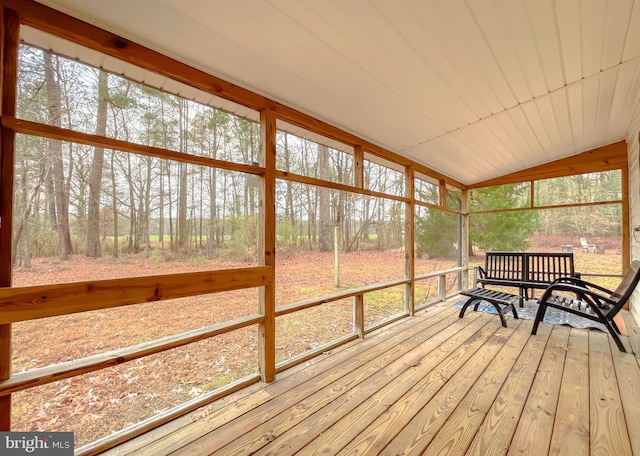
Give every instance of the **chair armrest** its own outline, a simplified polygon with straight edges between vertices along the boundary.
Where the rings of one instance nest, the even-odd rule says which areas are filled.
[[[612,295],[613,291],[604,287],[598,285],[581,279],[578,277],[561,277],[552,282],[551,286],[562,283],[575,285],[579,287],[584,288],[590,291],[597,290],[607,294],[608,295]]]
[[[545,301],[550,298],[554,291],[562,291],[574,293],[578,299],[585,302],[592,307],[603,307],[603,304],[615,305],[616,303],[607,296],[585,286],[582,286],[577,283],[568,283],[570,282],[559,278],[558,280],[548,287],[540,298],[540,302]],[[579,279],[574,279],[574,282],[584,282]],[[593,287],[593,284],[587,282],[586,284]],[[601,287],[596,287],[605,290]]]

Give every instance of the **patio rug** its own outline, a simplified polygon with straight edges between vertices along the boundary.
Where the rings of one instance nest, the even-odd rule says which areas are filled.
[[[563,312],[553,308],[548,308],[543,322],[559,325],[568,325],[577,328],[583,329],[592,328],[607,332],[606,328],[601,323],[595,322],[567,312]],[[538,309],[537,301],[525,301],[523,308],[517,307],[516,310],[520,319],[534,320]],[[478,307],[478,311],[496,314],[495,308],[490,304],[482,301]],[[451,307],[461,308],[468,298],[466,298],[452,304]],[[513,319],[511,312],[507,312],[504,317]],[[467,309],[466,313],[473,312],[473,305]]]

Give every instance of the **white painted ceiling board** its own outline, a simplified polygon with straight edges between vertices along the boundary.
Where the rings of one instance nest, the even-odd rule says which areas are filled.
[[[142,0],[41,0],[48,4],[210,73],[250,89],[422,163],[463,183],[471,184],[624,139],[640,89],[637,57],[640,62],[640,2],[630,0],[348,0]],[[142,77],[156,87],[160,84],[200,100],[204,96],[146,73]],[[99,62],[114,71],[138,75],[136,69],[103,59]],[[213,97],[209,102],[226,110],[228,101]],[[79,52],[80,59],[95,59],[95,55]],[[236,113],[243,108],[230,103]]]
[[[499,68],[509,82],[509,86],[513,91],[519,103],[529,100],[533,96],[545,93],[546,89],[537,57],[532,37],[528,30],[526,16],[520,16],[510,13],[516,2],[489,2],[477,0],[470,4],[482,30],[482,34],[488,42],[492,50]],[[513,43],[518,43],[517,48]],[[472,8],[477,4],[478,8]],[[536,85],[535,79],[539,81]]]
[[[602,60],[602,68],[609,68],[623,61],[623,55],[624,47],[629,31],[629,22],[634,4],[634,0],[618,0],[614,2],[608,2],[608,6],[605,27],[605,38],[603,55]]]
[[[485,83],[480,90],[470,84],[478,85],[483,83],[482,79],[473,76],[473,67],[465,60],[459,61],[454,65],[444,46],[433,41],[425,27],[406,9],[405,5],[382,0],[375,3],[379,10],[395,27],[396,32],[403,36],[406,49],[402,54],[408,70],[417,69],[427,66],[440,77],[460,100],[465,103],[476,119],[488,116],[492,113],[491,109],[501,109],[496,104],[495,98],[487,95],[490,91]]]
[[[521,149],[517,142],[518,140],[515,136],[515,132],[505,127],[505,124],[499,121],[499,116],[495,116],[481,123],[484,127],[488,129],[505,148],[508,154],[510,162],[518,162],[519,158],[518,156],[521,151]],[[503,113],[501,116],[507,119],[507,115]]]
[[[585,77],[594,74],[603,69],[602,64],[602,59],[604,44],[606,37],[605,23],[607,12],[607,6],[605,1],[597,0],[590,3],[589,8],[585,7],[581,4],[580,12],[581,16],[581,38],[582,76]]]
[[[577,150],[574,143],[570,116],[569,111],[567,95],[567,89],[562,90],[556,90],[549,94],[549,99],[552,106],[554,117],[560,138],[554,144],[562,150],[573,151]]]
[[[520,133],[532,152],[521,159],[526,166],[524,167],[532,166],[533,161],[540,159],[539,155],[542,155],[544,161],[548,161],[549,159],[547,152],[543,149],[539,139],[534,131],[521,106],[519,106],[509,111],[509,113],[515,127]]]
[[[583,115],[583,84],[570,84],[566,89],[569,110],[575,150],[586,150],[584,138]]]
[[[622,56],[622,61],[626,61],[640,55],[640,28],[638,25],[640,22],[640,2],[634,0],[630,16],[626,40]]]
[[[540,119],[549,142],[548,148],[551,150],[559,146],[566,147],[560,132],[552,101],[552,94],[548,94],[548,95],[536,98],[533,103],[535,106],[536,112]]]
[[[638,119],[637,114],[640,110],[640,62],[637,60],[634,61],[636,69],[632,85],[627,94],[624,107],[623,112],[627,113],[627,117],[630,118],[629,123],[634,119]],[[627,119],[622,119],[621,123],[625,121]]]
[[[582,75],[581,50],[582,52],[581,39],[582,29],[581,29],[579,0],[564,0],[559,2],[555,1],[556,16],[555,20],[558,30],[560,47],[562,54],[565,83],[566,84],[580,80]]]
[[[583,137],[587,146],[596,143],[596,131],[598,127],[599,120],[598,115],[599,96],[601,76],[600,74],[585,78],[582,84],[583,89],[582,93],[583,126]]]
[[[535,100],[521,105],[522,110],[542,149],[542,150],[547,151],[551,150],[553,146],[546,126],[539,111],[539,99],[535,99]]]
[[[632,111],[627,104],[628,99],[633,98],[633,91],[634,83],[638,73],[639,66],[637,61],[628,62],[620,66],[617,76],[616,86],[612,101],[610,113],[610,129],[615,127],[615,125],[619,123],[623,125],[631,119]]]
[[[536,52],[542,68],[545,81],[548,90],[552,91],[564,86],[565,82],[563,74],[561,51],[559,44],[559,38],[555,24],[554,8],[551,0],[528,0],[525,2],[529,26],[533,31],[534,39],[536,43]]]
[[[617,87],[618,79],[619,67],[615,67],[614,69],[602,72],[600,77],[597,122],[595,134],[599,138],[608,138],[612,119],[611,114],[611,110],[615,92]]]
[[[434,70],[433,66],[423,66],[419,69],[403,62],[412,62],[411,57],[400,61],[394,61],[393,54],[388,48],[397,49],[403,49],[407,46],[405,40],[386,22],[384,17],[376,10],[365,10],[358,8],[356,3],[345,2],[342,6],[352,18],[360,20],[369,25],[370,35],[376,46],[373,53],[368,53],[356,44],[352,53],[361,68],[369,68],[387,89],[395,93],[411,94],[411,96],[397,95],[403,97],[407,103],[418,106],[422,105],[433,112],[440,114],[433,120],[447,132],[477,119],[462,100]],[[426,87],[430,88],[427,93],[422,90]],[[364,60],[365,55],[369,61]]]
[[[414,7],[419,6],[420,15],[425,21],[425,27],[435,32],[440,39],[438,41],[452,53],[454,61],[465,60],[471,60],[475,68],[475,77],[482,77],[488,84],[491,90],[498,98],[503,108],[508,108],[518,104],[514,94],[495,59],[494,54],[485,39],[473,13],[462,0],[439,0],[436,2],[408,2]]]

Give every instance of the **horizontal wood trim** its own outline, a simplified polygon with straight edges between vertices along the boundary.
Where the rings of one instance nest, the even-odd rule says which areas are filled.
[[[53,139],[72,142],[147,156],[168,159],[180,162],[188,163],[258,175],[264,174],[264,169],[257,166],[236,163],[164,149],[96,135],[20,119],[3,115],[1,125],[18,133],[33,135]]]
[[[432,273],[420,274],[415,276],[415,281],[423,280],[431,278],[454,273],[461,272],[468,270],[470,268],[464,267],[457,267],[449,269],[438,271],[430,272]]]
[[[431,209],[435,209],[454,214],[460,215],[464,215],[465,213],[463,211],[455,209],[448,207],[445,205],[442,206],[430,203],[425,202],[415,199],[414,202],[415,206],[419,206],[424,207]]]
[[[178,274],[160,275],[145,277],[125,278],[63,284],[0,288],[0,324],[69,314],[148,302],[213,293],[267,285],[272,283],[273,270],[271,266]]]
[[[355,193],[367,196],[383,198],[407,203],[410,202],[409,198],[365,189],[345,184],[337,183],[316,178],[282,171],[276,171],[276,178],[299,183],[323,187],[349,192]]]
[[[516,208],[499,209],[480,211],[474,211],[469,213],[469,215],[483,214],[500,213],[506,212],[525,211],[551,209],[569,208],[578,207],[597,206],[617,204],[621,204],[624,202],[621,200],[613,200],[615,201],[597,202],[575,203],[570,204],[554,205],[550,205],[532,206]]]
[[[74,456],[91,456],[103,453],[106,450],[128,441],[171,421],[187,414],[213,402],[260,381],[260,374],[253,374],[199,397],[179,405],[164,412],[90,443],[74,451]]]
[[[128,347],[107,352],[72,361],[36,369],[13,375],[8,379],[0,382],[0,396],[2,396],[23,390],[117,365],[157,353],[200,341],[259,323],[265,318],[258,314],[254,314],[218,324],[151,341]]]
[[[620,141],[615,143],[540,165],[492,179],[487,180],[468,186],[469,189],[493,186],[559,177],[627,168],[628,164],[626,141]]]
[[[345,291],[327,295],[320,298],[315,298],[276,307],[276,317],[284,315],[306,309],[330,302],[380,290],[409,283],[410,279],[398,279],[398,280],[350,289]]]

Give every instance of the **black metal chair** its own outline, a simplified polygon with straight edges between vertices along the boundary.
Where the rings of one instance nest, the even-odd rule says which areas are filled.
[[[531,334],[536,334],[539,323],[543,320],[548,307],[559,309],[603,324],[607,329],[613,338],[620,351],[627,352],[618,335],[620,331],[613,319],[619,312],[630,298],[640,279],[640,261],[634,260],[615,291],[611,291],[603,287],[577,278],[567,277],[557,279],[546,289],[539,301],[539,307]],[[556,292],[563,292],[561,295]]]

